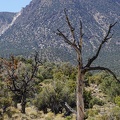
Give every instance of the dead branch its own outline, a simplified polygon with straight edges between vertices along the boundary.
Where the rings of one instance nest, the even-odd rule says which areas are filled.
[[[64,11],[67,23],[70,29],[71,34],[73,38],[73,43],[75,43],[76,42],[75,37],[75,36],[74,32],[75,28],[73,28],[70,21],[66,12],[66,9],[64,9]]]
[[[55,33],[58,35],[63,38],[64,42],[68,44],[75,49],[75,51],[79,52],[79,50],[76,44],[71,42],[64,34],[63,32],[62,32],[58,29],[57,28],[58,33]]]
[[[113,23],[115,24],[110,24],[107,32],[103,40],[99,46],[97,51],[95,55],[96,56],[94,56],[88,60],[88,62],[86,66],[84,67],[90,67],[90,66],[93,62],[96,58],[97,59],[98,56],[104,43],[111,39],[113,35],[114,34],[110,35],[112,29],[115,25],[117,22]]]
[[[92,70],[94,71],[95,70],[103,70],[110,73],[120,84],[120,80],[118,79],[117,78],[114,72],[113,72],[108,68],[97,66],[95,67],[88,67],[84,68],[83,72],[84,70],[84,73]]]
[[[65,106],[69,109],[67,110],[71,110],[69,111],[75,114],[77,114],[77,112],[66,103],[68,102],[65,102]]]
[[[74,48],[77,53],[81,53],[82,46],[82,42],[83,36],[84,35],[82,29],[83,29],[81,20],[80,23],[80,39],[77,41],[75,38],[75,32],[74,34],[75,28],[73,28],[71,23],[66,12],[66,10],[64,10],[65,15],[68,26],[70,30],[71,36],[72,34],[73,41],[69,40],[65,34],[61,31],[58,29],[57,28],[57,33],[56,34],[63,38],[64,42],[70,45],[70,46]]]
[[[83,32],[82,21],[80,19],[80,39],[78,43],[78,45],[81,51],[82,47],[83,39],[82,41],[83,38],[83,34],[84,36]]]

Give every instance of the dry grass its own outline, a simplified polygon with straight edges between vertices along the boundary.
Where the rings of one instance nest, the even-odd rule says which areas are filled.
[[[68,117],[64,118],[63,115],[64,114],[59,114],[55,115],[54,113],[50,112],[46,114],[45,114],[41,111],[37,111],[37,109],[33,106],[29,107],[27,107],[26,110],[26,114],[22,114],[20,111],[20,109],[17,109],[13,107],[9,107],[6,112],[5,114],[4,112],[3,118],[0,119],[1,120],[75,120],[75,115],[70,116],[72,117]]]

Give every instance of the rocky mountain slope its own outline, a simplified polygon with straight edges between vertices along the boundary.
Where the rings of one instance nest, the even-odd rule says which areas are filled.
[[[64,11],[65,7],[67,10],[67,12],[73,24],[73,25],[76,29],[76,37],[80,36],[79,35],[79,20],[81,19],[83,23],[84,33],[85,33],[84,38],[84,57],[85,59],[90,56],[92,55],[92,54],[96,49],[103,37],[104,36],[109,24],[118,21],[117,25],[114,28],[114,35],[113,40],[108,43],[102,53],[98,62],[103,65],[103,61],[106,66],[110,66],[112,62],[113,68],[113,69],[117,67],[116,66],[120,68],[118,65],[120,62],[120,58],[119,54],[120,48],[120,33],[119,35],[120,29],[120,1],[118,0],[98,0],[100,1],[92,0],[89,1],[81,0],[32,0],[31,3],[24,8],[18,13],[17,14],[14,20],[12,20],[9,26],[0,37],[0,54],[4,57],[9,56],[9,54],[21,55],[29,55],[32,51],[37,50],[41,50],[44,55],[51,60],[61,60],[70,61],[74,62],[75,56],[69,46],[66,45],[55,33],[55,32],[58,28],[60,29],[67,34],[68,34],[68,26],[66,25]],[[118,64],[115,64],[117,60]]]
[[[16,13],[3,12],[1,12],[0,15],[0,35],[4,33],[3,32],[7,29],[9,24],[11,24],[12,21],[15,14]]]

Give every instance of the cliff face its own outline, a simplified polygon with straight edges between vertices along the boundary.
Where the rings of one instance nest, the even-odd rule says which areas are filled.
[[[29,5],[28,5],[24,8],[16,15],[18,17],[15,17],[14,21],[10,21],[13,23],[3,32],[5,33],[0,36],[1,51],[0,54],[6,56],[6,54],[8,54],[12,53],[17,55],[22,54],[27,55],[31,53],[32,51],[37,50],[42,50],[46,54],[47,58],[51,59],[52,58],[53,60],[53,57],[58,60],[63,60],[74,59],[73,54],[72,56],[70,47],[65,44],[59,37],[55,35],[55,31],[59,28],[60,29],[67,34],[69,29],[68,29],[65,18],[64,11],[65,7],[67,10],[67,12],[70,19],[76,29],[76,37],[79,37],[79,20],[81,19],[83,23],[84,33],[85,33],[84,38],[84,47],[85,57],[91,55],[93,51],[95,51],[100,42],[105,34],[109,24],[118,21],[118,23],[114,28],[114,32],[115,34],[113,39],[110,43],[112,44],[107,43],[106,48],[103,50],[105,51],[111,56],[112,53],[112,57],[109,58],[105,56],[106,54],[103,55],[102,59],[112,59],[114,56],[115,61],[119,60],[120,58],[116,57],[120,50],[120,42],[118,38],[120,38],[119,31],[120,33],[120,22],[119,24],[120,16],[120,1],[118,0],[83,0],[32,0]]]

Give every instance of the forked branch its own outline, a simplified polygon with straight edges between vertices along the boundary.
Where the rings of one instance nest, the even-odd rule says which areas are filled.
[[[66,19],[66,21],[70,30],[71,36],[72,34],[73,41],[68,39],[68,38],[63,32],[58,29],[57,28],[57,33],[56,34],[63,38],[64,42],[68,44],[75,49],[78,54],[81,53],[82,45],[83,33],[82,28],[83,30],[82,26],[82,22],[80,20],[80,36],[79,40],[76,40],[74,30],[75,32],[75,27],[74,29],[70,21],[66,12],[66,10],[64,10],[65,15]]]
[[[70,29],[71,34],[73,38],[73,43],[75,43],[76,42],[75,37],[75,36],[74,32],[75,28],[74,29],[70,21],[66,12],[66,9],[64,9],[64,11],[67,23]]]
[[[87,65],[84,67],[90,67],[90,66],[93,62],[96,58],[97,59],[98,56],[104,43],[111,39],[113,35],[113,34],[110,35],[112,29],[115,25],[117,22],[113,23],[115,24],[110,24],[107,32],[103,40],[99,46],[97,51],[95,55],[91,58],[89,59]]]
[[[65,34],[58,29],[57,30],[58,32],[56,34],[62,37],[65,42],[66,43],[72,46],[75,45],[75,44],[70,41]]]

